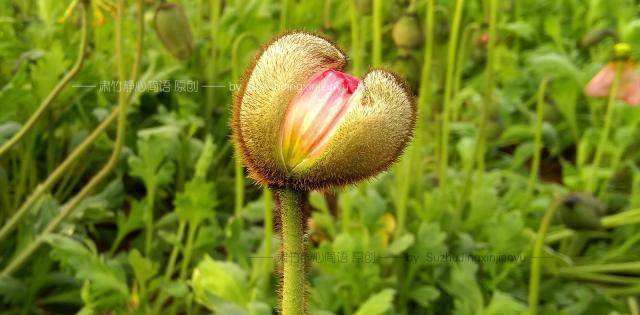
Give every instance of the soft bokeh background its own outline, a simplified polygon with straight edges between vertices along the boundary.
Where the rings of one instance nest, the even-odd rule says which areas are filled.
[[[640,53],[639,6],[635,0],[498,0],[493,79],[487,77],[489,0],[435,0],[432,68],[424,77],[427,0],[384,0],[376,14],[371,0],[225,0],[176,1],[186,10],[193,36],[193,53],[185,60],[174,59],[162,45],[153,27],[154,11],[160,1],[146,0],[144,45],[139,82],[169,82],[169,91],[146,90],[136,94],[129,109],[124,150],[114,171],[73,213],[18,271],[0,279],[0,314],[273,314],[277,308],[277,234],[273,233],[271,194],[247,180],[235,160],[228,127],[230,103],[243,71],[262,44],[286,29],[322,32],[342,46],[352,59],[351,73],[362,74],[370,67],[386,67],[402,74],[420,97],[421,124],[415,142],[391,171],[356,186],[311,194],[309,299],[311,314],[461,314],[507,315],[527,313],[531,259],[541,259],[540,314],[639,314],[634,296],[640,292],[639,227],[631,224],[589,231],[570,229],[554,218],[541,257],[532,257],[532,248],[542,216],[555,199],[573,191],[586,191],[590,181],[596,182],[593,192],[610,214],[640,207],[639,110],[617,101],[601,163],[594,171],[592,160],[602,135],[607,102],[584,96],[583,87],[610,58],[616,38],[631,44],[632,58]],[[117,79],[114,52],[114,18],[108,9],[111,1],[93,0],[87,59],[78,76],[66,87],[34,129],[0,161],[0,222],[5,222],[47,175],[114,107],[118,95],[109,84]],[[5,0],[0,3],[0,143],[6,141],[31,114],[75,60],[80,37],[77,12],[60,22],[72,0]],[[0,266],[6,266],[16,253],[33,241],[48,222],[107,160],[114,144],[115,128],[109,128],[20,222],[18,229],[0,244]],[[452,67],[447,169],[439,169],[443,148],[441,123],[447,67]],[[134,58],[136,1],[127,1],[124,44],[127,67]],[[451,63],[447,59],[456,1],[463,3],[458,45]],[[487,117],[483,156],[475,152],[482,117]],[[177,91],[176,82],[194,84],[198,91]],[[604,270],[571,269],[578,265],[605,265]],[[151,218],[153,224],[148,245],[146,227]],[[539,124],[536,105],[545,109]],[[546,91],[539,88],[548,79]]]

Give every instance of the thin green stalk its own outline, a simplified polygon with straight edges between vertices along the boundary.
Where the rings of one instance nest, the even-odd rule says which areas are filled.
[[[462,76],[462,72],[464,68],[464,65],[467,60],[468,48],[474,33],[478,28],[477,23],[469,23],[464,29],[461,39],[460,44],[460,48],[458,52],[456,65],[455,70],[453,88],[453,95],[455,95],[459,92]],[[462,101],[459,100],[453,103],[452,113],[451,116],[453,121],[457,121],[459,118],[459,114]]]
[[[382,64],[382,27],[383,19],[382,15],[383,11],[382,5],[382,0],[373,0],[372,35],[372,61],[373,67],[380,67]]]
[[[631,297],[631,296],[627,298],[627,300],[629,308],[630,315],[640,315],[640,308],[637,301],[635,297]]]
[[[604,124],[600,139],[590,171],[590,175],[587,180],[586,191],[591,192],[595,191],[597,184],[598,171],[605,148],[607,144],[613,118],[615,103],[619,88],[623,63],[619,61],[616,61],[616,66],[615,75],[609,94]]]
[[[289,7],[289,0],[281,0],[280,24],[280,30],[281,32],[286,30],[287,28],[288,23]]]
[[[217,47],[218,31],[220,15],[221,0],[210,0],[210,47],[208,59],[208,64],[209,66],[205,71],[208,84],[214,84],[217,76]],[[208,88],[205,95],[207,103],[204,106],[204,117],[209,118],[213,114],[214,96],[214,89]],[[207,124],[205,128],[205,132],[208,133],[210,124]]]
[[[89,136],[82,141],[57,168],[46,178],[44,182],[40,183],[22,205],[18,209],[12,217],[4,224],[0,230],[0,241],[7,237],[17,226],[18,223],[39,199],[43,194],[50,190],[59,178],[68,172],[69,169],[73,164],[95,141],[98,137],[118,116],[119,109],[116,108],[95,128]]]
[[[274,189],[281,220],[282,271],[280,293],[281,291],[281,302],[280,306],[282,315],[300,315],[307,314],[306,279],[306,271],[303,216],[301,206],[304,192],[297,191],[289,188]]]
[[[430,81],[433,59],[434,37],[434,4],[435,0],[427,0],[426,10],[425,35],[425,42],[424,59],[422,67],[420,83],[420,92],[418,102],[419,117],[418,124],[419,135],[427,131],[424,130],[427,120],[428,122],[428,111],[427,107],[430,100],[431,100]]]
[[[176,263],[180,248],[177,243],[173,245],[167,264],[167,267],[165,271],[164,278],[165,281],[170,281],[172,277],[175,270]],[[162,307],[169,297],[164,291],[160,291],[159,295],[155,301],[153,309],[153,314],[160,314],[161,309]],[[187,224],[185,220],[180,220],[177,233],[177,241],[182,242],[186,228]]]
[[[36,239],[26,247],[20,251],[0,273],[0,276],[9,276],[19,268],[43,243],[47,235],[53,232],[68,216],[83,199],[96,188],[97,185],[109,174],[116,164],[120,156],[124,140],[124,136],[126,128],[126,107],[131,93],[120,92],[118,96],[118,122],[116,139],[112,153],[108,161],[104,166],[82,189],[77,195],[67,202],[60,212],[55,216]],[[122,22],[124,11],[124,0],[117,0],[117,14],[115,15],[116,35],[115,53],[118,67],[118,77],[120,82],[124,82],[125,78],[122,51]],[[138,32],[137,45],[131,80],[134,81],[137,79],[137,71],[141,55],[142,48],[142,44],[143,6],[142,0],[138,0],[138,6],[139,10],[138,15]]]
[[[635,224],[640,223],[640,209],[633,209],[635,210],[630,210],[615,214],[606,216],[601,219],[601,223],[603,227],[610,228],[624,225]]]
[[[599,282],[617,284],[633,284],[638,283],[637,279],[630,277],[621,276],[605,274],[600,273],[582,272],[574,272],[569,270],[565,270],[562,272],[558,272],[561,277],[573,278],[576,279]]]
[[[351,38],[351,54],[353,62],[353,68],[352,70],[355,75],[361,75],[362,69],[362,54],[360,34],[360,23],[358,13],[356,7],[356,0],[349,0],[349,14],[350,18]]]
[[[332,0],[324,0],[323,11],[323,27],[326,31],[332,28],[332,22],[331,18],[332,8]]]
[[[622,263],[599,264],[565,267],[557,269],[560,272],[572,272],[595,273],[627,273],[640,274],[640,262],[626,262]]]
[[[239,154],[237,151],[235,155],[234,171],[235,189],[235,214],[238,218],[242,211],[244,200],[244,195],[245,179],[242,162]],[[239,78],[240,63],[239,65],[239,50],[243,42],[248,39],[251,39],[257,42],[256,38],[249,33],[243,33],[235,39],[232,45],[231,57],[232,67],[232,79],[235,84]]]
[[[149,257],[150,255],[153,242],[154,211],[155,200],[156,188],[156,183],[151,183],[147,185],[148,192],[147,197],[147,210],[145,214],[145,257]]]
[[[493,99],[493,93],[495,82],[495,49],[497,37],[497,5],[496,0],[490,0],[489,33],[489,40],[487,46],[486,76],[485,80],[484,103],[482,109],[479,126],[474,145],[473,157],[467,168],[463,190],[461,206],[465,205],[471,192],[472,185],[471,184],[473,175],[477,164],[477,170],[484,171],[484,159],[486,131]],[[446,151],[441,155],[445,156],[446,163]],[[449,139],[447,134],[443,139]]]
[[[558,208],[560,203],[556,200],[547,210],[541,221],[536,237],[531,258],[531,270],[529,282],[529,315],[536,315],[538,306],[539,296],[539,291],[541,271],[542,254],[547,232],[555,213]]]
[[[42,194],[49,190],[60,176],[64,175],[68,168],[89,146],[116,116],[112,113],[100,124],[97,129],[86,138],[64,161],[60,166],[58,166],[44,182],[36,187],[35,191],[31,194],[23,204],[3,226],[0,230],[0,241],[2,241],[9,233],[15,229],[18,223],[31,207],[39,198]],[[86,29],[87,20],[83,4],[79,4],[81,8],[83,34],[82,35],[82,40],[80,51],[83,52],[86,46],[86,38],[87,34]],[[82,53],[82,57],[77,60],[82,64],[80,59],[84,59],[84,53]]]
[[[447,66],[445,80],[445,89],[443,98],[444,100],[442,112],[442,121],[440,147],[439,172],[439,183],[443,190],[446,186],[446,174],[448,166],[448,152],[449,130],[451,103],[454,77],[455,59],[457,49],[459,30],[462,14],[462,10],[464,6],[464,0],[456,0],[455,8],[451,31],[448,45]]]
[[[272,250],[272,243],[273,221],[272,201],[271,192],[267,188],[263,189],[264,207],[265,207],[264,212],[264,226],[265,249],[264,257],[270,257]],[[266,274],[269,275],[270,274],[269,270],[266,270]],[[266,263],[265,266],[269,267],[269,263]]]
[[[534,150],[532,163],[527,186],[526,195],[530,195],[533,191],[534,185],[538,177],[541,156],[542,144],[542,127],[544,115],[545,95],[549,80],[545,78],[541,82],[538,89],[538,99],[536,109],[536,121],[534,139]]]
[[[86,10],[84,4],[81,0],[77,5],[80,13],[81,25],[81,40],[78,49],[78,54],[74,65],[70,70],[56,85],[53,89],[42,102],[33,114],[29,118],[22,128],[7,141],[0,146],[0,157],[5,154],[8,150],[21,140],[35,125],[55,99],[72,79],[73,79],[82,68],[86,54],[88,27]]]

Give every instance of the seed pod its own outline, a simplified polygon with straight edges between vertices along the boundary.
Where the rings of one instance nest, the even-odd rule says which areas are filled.
[[[193,48],[193,40],[191,31],[187,17],[182,7],[174,3],[161,3],[156,10],[154,20],[156,33],[165,47],[172,55],[178,59],[185,60],[191,55]]]
[[[570,193],[563,198],[559,214],[561,220],[569,228],[577,230],[598,230],[602,229],[600,217],[606,214],[606,206],[592,195],[584,193]]]
[[[388,168],[404,149],[412,136],[416,118],[416,109],[413,95],[408,91],[403,81],[391,73],[381,70],[372,70],[361,79],[341,72],[346,65],[347,59],[343,52],[324,38],[308,33],[296,32],[283,35],[265,47],[248,72],[235,98],[232,121],[234,140],[251,177],[261,183],[275,187],[291,187],[305,191],[349,184],[371,177]]]
[[[418,47],[422,42],[423,38],[417,17],[416,15],[412,14],[404,14],[396,21],[393,27],[392,32],[392,37],[397,47],[404,49],[410,49]]]
[[[609,28],[603,28],[599,29],[595,29],[588,32],[584,34],[580,41],[580,46],[583,48],[589,48],[598,44],[602,41],[608,37],[615,39],[617,39],[617,35],[615,31]]]
[[[362,15],[367,15],[371,14],[372,10],[372,0],[355,0],[356,8],[357,12]]]

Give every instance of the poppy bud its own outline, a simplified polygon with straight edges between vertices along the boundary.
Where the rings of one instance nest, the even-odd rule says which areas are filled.
[[[342,72],[348,60],[341,50],[325,39],[308,33],[297,32],[283,35],[266,46],[247,73],[234,102],[232,124],[235,142],[252,178],[264,184],[275,186],[288,186],[303,190],[309,190],[347,184],[376,175],[396,160],[411,138],[416,118],[416,110],[413,97],[398,77],[386,71],[373,70],[360,79]]]
[[[563,198],[559,214],[561,220],[569,228],[577,230],[598,230],[602,229],[600,217],[606,214],[606,207],[597,198],[585,193],[570,193]]]
[[[171,3],[161,3],[156,10],[154,20],[156,33],[167,50],[175,57],[182,60],[186,59],[191,55],[193,48],[193,40],[191,31],[187,17],[182,7],[177,4]]]
[[[404,14],[396,21],[393,27],[392,32],[392,36],[395,43],[397,47],[404,49],[410,49],[418,47],[422,42],[423,38],[417,17],[415,14]]]
[[[608,37],[617,38],[617,35],[614,30],[607,28],[601,29],[595,29],[588,32],[584,34],[580,41],[580,46],[584,48],[589,48],[599,43],[603,40]]]

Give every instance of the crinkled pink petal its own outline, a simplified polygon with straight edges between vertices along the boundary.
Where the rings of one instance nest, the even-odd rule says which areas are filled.
[[[615,77],[615,66],[612,62],[601,69],[590,81],[585,88],[585,93],[590,96],[595,97],[606,97],[609,93],[612,84]]]
[[[327,70],[313,76],[305,86],[292,101],[287,110],[282,130],[281,141],[282,157],[287,167],[294,168],[304,160],[317,155],[327,143],[352,105],[351,97],[360,83],[359,78],[334,70]]]

